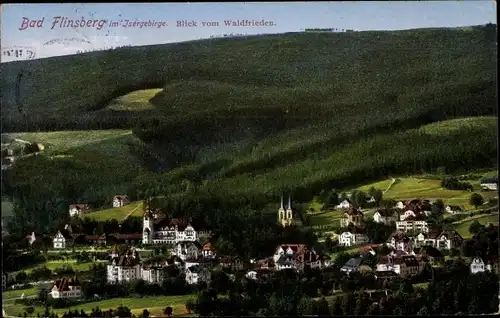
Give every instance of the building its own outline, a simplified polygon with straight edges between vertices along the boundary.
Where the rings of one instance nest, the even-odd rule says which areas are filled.
[[[66,277],[56,280],[53,284],[50,294],[54,299],[61,298],[78,298],[82,296],[82,290],[81,285],[77,277]]]
[[[413,250],[413,246],[414,244],[412,239],[405,234],[406,233],[401,231],[397,231],[390,235],[390,236],[387,242],[387,246],[396,250],[397,251],[404,251],[405,253],[409,253]]]
[[[449,205],[445,207],[445,212],[452,214],[462,214],[464,213],[464,209],[461,207],[457,205]]]
[[[358,230],[356,231],[347,231],[342,233],[339,237],[339,245],[344,246],[350,246],[368,243],[369,241],[369,237],[364,233]]]
[[[431,246],[436,248],[439,250],[449,250],[457,248],[460,248],[464,240],[462,236],[458,232],[454,231],[432,231],[427,233],[423,232],[416,236],[415,240],[416,246]]]
[[[409,217],[407,218],[403,221],[397,221],[396,224],[396,228],[398,231],[409,232],[411,231],[416,232],[429,232],[429,225],[427,221],[426,220],[424,215],[419,215],[416,217]]]
[[[482,180],[480,185],[483,190],[488,191],[488,190],[497,191],[498,189],[498,176],[491,178],[486,178]]]
[[[414,255],[402,255],[404,256],[396,255],[388,255],[386,256],[382,256],[380,259],[376,269],[377,272],[384,272],[391,271],[402,277],[412,276],[416,275],[421,271],[422,267]]]
[[[195,265],[189,267],[185,269],[186,278],[185,278],[187,283],[190,284],[197,284],[203,282],[209,284],[211,279],[211,273],[207,266],[199,265]]]
[[[374,222],[378,223],[389,224],[399,221],[399,212],[393,209],[381,209],[374,213],[373,218]]]
[[[345,211],[343,216],[340,220],[340,226],[343,228],[347,227],[352,224],[356,227],[362,227],[364,224],[364,217],[362,212],[354,208],[350,208],[346,211]]]
[[[122,207],[126,205],[130,204],[130,200],[128,196],[126,195],[118,195],[113,198],[113,207],[115,208]]]
[[[199,242],[195,241],[180,241],[182,242],[177,242],[174,246],[172,253],[172,255],[174,255],[178,257],[182,260],[184,261],[189,260],[198,260],[199,257],[202,256],[202,248],[203,248]]]
[[[355,272],[356,272],[361,265],[363,261],[363,257],[359,256],[361,257],[352,258],[347,261],[346,264],[343,265],[340,270],[348,274]]]
[[[69,213],[70,217],[76,217],[76,216],[80,217],[90,211],[90,208],[88,204],[73,204],[69,206]]]
[[[352,207],[353,206],[351,201],[349,199],[345,199],[339,203],[336,207],[338,209],[348,209]]]
[[[70,232],[66,229],[62,230],[59,230],[56,234],[53,239],[53,248],[56,249],[64,249],[68,247],[72,241],[72,237]]]
[[[304,270],[305,267],[316,268],[322,268],[322,257],[318,254],[312,249],[309,249],[306,245],[302,244],[284,244],[278,246],[273,257],[273,261],[275,266],[275,269],[279,270],[288,269],[294,269],[300,271]]]
[[[216,253],[210,241],[208,241],[204,244],[203,245],[201,251],[202,257],[205,259],[213,259],[216,257]]]
[[[140,258],[138,253],[133,247],[120,255],[115,255],[111,258],[110,263],[107,267],[107,279],[108,283],[120,283],[142,278],[141,271]]]
[[[288,205],[286,210],[285,211],[283,200],[283,195],[281,198],[281,205],[278,211],[278,224],[279,224],[284,227],[292,225],[293,219],[293,212],[291,206],[291,198],[289,195]]]
[[[481,272],[485,272],[487,269],[487,267],[483,260],[479,257],[475,257],[472,261],[470,265],[470,269],[472,274],[475,274]]]
[[[179,219],[168,219],[164,213],[160,210],[151,210],[148,205],[145,205],[145,210],[143,218],[143,230],[142,243],[146,245],[153,244],[175,244],[182,241],[191,241],[193,242],[197,240],[197,234],[196,232],[190,223],[192,219],[177,218]]]

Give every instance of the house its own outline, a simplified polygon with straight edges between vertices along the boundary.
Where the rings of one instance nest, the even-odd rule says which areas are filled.
[[[405,202],[402,201],[398,201],[395,206],[396,210],[397,209],[403,210],[405,206]]]
[[[345,273],[349,274],[353,272],[356,272],[362,263],[363,261],[363,257],[355,257],[357,258],[352,258],[347,261],[341,268],[340,270]]]
[[[374,277],[375,275],[375,279],[383,281],[387,281],[395,279],[399,277],[399,275],[393,271],[391,270],[387,271],[376,271]]]
[[[349,199],[345,199],[339,203],[336,207],[336,209],[348,209],[352,207],[352,203]]]
[[[411,209],[407,209],[402,212],[400,216],[400,221],[403,221],[407,219],[407,218],[414,217],[415,217],[419,214],[417,213],[416,213],[412,210]]]
[[[64,249],[72,245],[73,238],[70,232],[66,229],[62,229],[64,230],[59,230],[56,234],[53,239],[53,248],[56,249]]]
[[[422,268],[421,264],[418,261],[415,256],[411,255],[405,255],[401,256],[397,255],[388,255],[386,256],[382,256],[379,261],[376,268],[377,272],[381,271],[383,272],[388,271],[392,271],[401,276],[402,277],[414,276],[420,272]]]
[[[389,224],[399,221],[399,212],[393,209],[381,209],[374,213],[373,218],[374,222],[378,223]]]
[[[431,265],[442,263],[444,262],[445,258],[441,251],[432,246],[424,246],[420,247],[414,248],[411,254],[415,256],[418,260],[425,263],[429,263]]]
[[[491,178],[486,178],[482,180],[480,185],[482,189],[486,191],[490,190],[497,191],[498,189],[498,176]]]
[[[130,248],[121,255],[118,255],[112,258],[109,265],[107,267],[107,279],[108,283],[119,283],[131,281],[142,277],[141,272],[140,259],[139,254],[134,248]]]
[[[464,211],[465,210],[461,207],[457,205],[449,205],[445,207],[445,212],[452,214],[462,214]]]
[[[442,231],[436,238],[436,243],[435,247],[440,250],[449,250],[457,248],[460,248],[464,240],[463,238],[458,232],[454,231]]]
[[[56,280],[53,284],[50,294],[54,299],[61,298],[78,298],[82,296],[82,290],[81,285],[77,277],[66,277]]]
[[[425,232],[421,232],[417,235],[414,238],[415,247],[426,246],[430,246],[435,247],[436,245],[436,239],[441,232],[442,231],[431,230],[433,231]]]
[[[309,249],[306,245],[302,244],[284,244],[278,246],[273,257],[273,261],[276,269],[278,270],[287,269],[293,269],[301,271],[306,267],[314,268],[318,268],[322,267],[322,257],[318,254],[312,249]]]
[[[470,269],[472,274],[475,274],[480,272],[484,272],[488,269],[487,268],[483,260],[479,257],[475,257],[472,261],[470,265]]]
[[[401,231],[397,231],[390,235],[386,245],[398,251],[403,251],[407,253],[411,252],[413,249],[413,240],[405,234],[406,233]]]
[[[155,212],[146,205],[144,208],[142,244],[146,245],[153,244],[174,244],[183,241],[197,241],[197,234],[190,222],[191,222],[191,219],[179,218],[169,220],[164,212],[155,210]]]
[[[236,256],[220,256],[218,260],[220,267],[224,268],[228,268],[234,271],[237,271],[243,269],[244,265],[243,261],[238,257]]]
[[[212,246],[211,242],[209,241],[206,242],[206,243],[202,245],[201,253],[203,258],[208,259],[213,259],[216,257],[216,253]]]
[[[69,206],[69,213],[70,217],[76,217],[76,216],[80,217],[84,215],[86,213],[90,211],[90,208],[88,204],[73,204]]]
[[[425,218],[425,216],[420,214],[416,217],[409,217],[404,220],[405,221],[397,221],[396,224],[396,229],[399,231],[407,232],[411,231],[416,232],[429,232],[429,225]]]
[[[207,266],[200,265],[197,265],[186,268],[185,272],[186,276],[185,277],[187,283],[190,284],[197,284],[203,282],[209,284],[211,279],[211,273]]]
[[[359,247],[359,252],[360,256],[364,256],[369,254],[374,255],[376,255],[377,251],[384,245],[382,244],[370,244],[366,245]]]
[[[126,195],[115,195],[113,199],[113,207],[115,208],[124,206],[130,204],[130,200],[128,196]]]
[[[376,201],[376,199],[372,196],[369,198],[367,198],[366,203],[375,203]]]
[[[202,247],[200,243],[196,241],[180,241],[174,245],[173,252],[172,250],[172,255],[178,256],[180,259],[184,261],[189,260],[197,260],[201,255],[201,251]]]
[[[354,208],[350,208],[346,211],[345,211],[343,216],[340,220],[340,226],[343,228],[347,227],[351,224],[357,227],[362,227],[364,224],[364,217],[362,212]]]
[[[360,244],[364,244],[369,242],[369,238],[366,234],[359,230],[355,231],[347,231],[342,233],[339,237],[339,245],[344,246],[351,246]]]

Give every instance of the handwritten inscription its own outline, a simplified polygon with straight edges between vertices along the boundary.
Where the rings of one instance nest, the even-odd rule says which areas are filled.
[[[260,20],[250,20],[246,19],[238,20],[208,21],[182,20],[178,20],[171,23],[163,20],[141,20],[123,19],[119,20],[97,19],[87,19],[84,17],[77,19],[73,19],[62,16],[53,16],[48,24],[51,30],[57,28],[94,28],[100,30],[106,27],[111,28],[162,28],[172,26],[180,28],[209,27],[272,27],[276,26],[276,22],[262,19]],[[28,29],[41,28],[45,27],[46,18],[36,19],[31,19],[27,17],[23,17],[18,30],[22,31]]]

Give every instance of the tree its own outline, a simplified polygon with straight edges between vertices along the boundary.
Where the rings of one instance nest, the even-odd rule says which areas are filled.
[[[480,206],[483,205],[484,201],[484,200],[483,196],[477,193],[473,193],[470,198],[470,204],[474,206],[476,209]]]
[[[143,318],[149,318],[150,313],[149,312],[147,309],[144,309],[141,316]]]
[[[475,221],[471,223],[468,230],[470,234],[475,235],[476,235],[483,231],[484,227],[483,225],[476,220],[473,220]]]
[[[297,305],[297,315],[302,316],[308,316],[313,314],[314,305],[312,299],[308,297],[302,297],[299,301]]]
[[[169,317],[171,317],[173,313],[173,308],[170,306],[169,306],[165,308],[163,312],[165,312],[163,313]],[[186,303],[186,308],[186,309],[190,310],[187,307],[188,307]]]

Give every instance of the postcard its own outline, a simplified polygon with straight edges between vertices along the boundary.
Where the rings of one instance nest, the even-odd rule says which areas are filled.
[[[489,1],[350,2],[270,2],[45,4],[6,4],[1,6],[1,78],[2,281],[3,317],[112,317],[380,315],[428,315],[491,314],[499,311],[497,33],[495,2]]]

